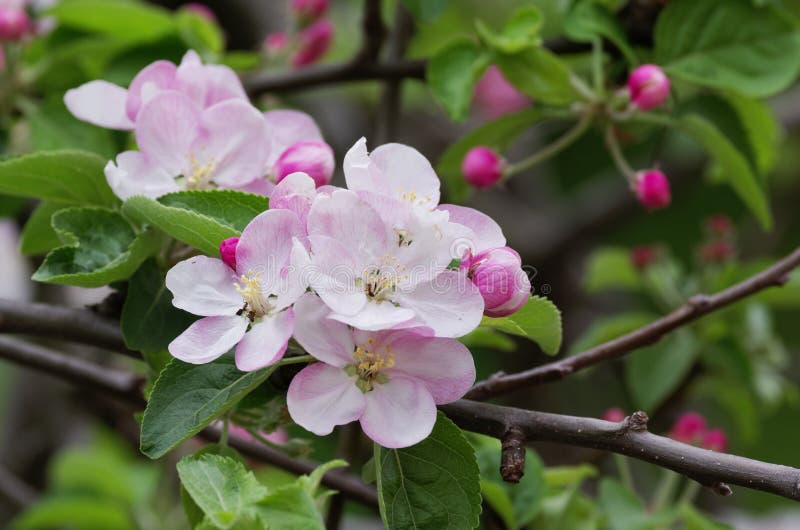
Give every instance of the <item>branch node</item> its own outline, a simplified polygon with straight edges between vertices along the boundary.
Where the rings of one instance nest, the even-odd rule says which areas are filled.
[[[632,431],[633,432],[643,432],[647,431],[647,426],[649,419],[648,415],[642,411],[636,411],[625,419],[624,428],[624,432]]]
[[[725,497],[730,496],[734,493],[731,488],[728,484],[721,482],[717,482],[710,485],[709,488],[716,494]]]
[[[696,294],[689,298],[688,304],[692,309],[697,310],[703,310],[707,308],[711,305],[712,300],[710,296],[700,293],[702,294]]]
[[[526,452],[526,436],[520,427],[511,425],[502,437],[500,473],[504,482],[518,483],[524,475]]]

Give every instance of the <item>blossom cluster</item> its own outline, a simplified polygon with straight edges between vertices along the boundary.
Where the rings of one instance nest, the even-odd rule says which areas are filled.
[[[123,199],[136,195],[156,196],[183,189],[231,188],[270,195],[270,208],[247,224],[240,237],[220,242],[220,258],[200,255],[182,261],[167,272],[166,283],[176,307],[201,317],[168,345],[171,355],[190,364],[208,363],[231,351],[240,370],[253,371],[278,363],[292,339],[317,360],[295,375],[286,395],[289,412],[296,423],[319,435],[329,434],[335,426],[358,420],[366,434],[385,447],[405,447],[425,439],[435,424],[436,405],[460,399],[475,381],[475,367],[469,350],[456,339],[476,329],[482,318],[507,316],[527,303],[531,287],[518,254],[508,246],[499,226],[490,217],[470,208],[440,203],[440,181],[428,160],[414,148],[399,144],[385,144],[369,152],[363,137],[343,157],[345,188],[328,185],[333,171],[333,155],[310,117],[294,111],[259,112],[249,103],[234,73],[225,67],[205,65],[190,51],[179,66],[160,60],[138,74],[128,89],[97,80],[67,93],[65,102],[74,115],[98,125],[135,131],[138,150],[123,152],[105,168],[111,188]]]

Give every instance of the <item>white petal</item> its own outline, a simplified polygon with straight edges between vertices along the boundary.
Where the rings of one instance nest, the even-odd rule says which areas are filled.
[[[315,363],[305,368],[294,377],[287,392],[287,404],[290,415],[296,423],[313,433],[322,436],[331,433],[335,426],[349,423],[361,417],[365,407],[364,395],[355,384],[355,378],[347,375],[343,370],[323,363]]]
[[[253,371],[275,363],[282,358],[286,350],[288,341],[292,334],[294,327],[294,315],[291,308],[271,317],[264,317],[249,329],[237,346],[235,354],[235,361],[238,369],[244,371]]]
[[[235,316],[216,316],[203,318],[195,322],[180,335],[169,344],[168,349],[173,356],[185,362],[193,364],[204,364],[212,361],[227,352],[241,340],[245,333],[249,322],[243,317]]]
[[[128,93],[126,89],[114,84],[99,79],[67,91],[64,97],[64,101],[69,111],[77,118],[98,126],[112,129],[127,130],[133,129],[134,124],[128,117],[126,113],[126,100]]]
[[[202,256],[197,256],[183,261],[177,264],[169,270],[166,276],[166,286],[172,293],[174,306],[194,314],[204,316],[233,315],[244,306],[244,300],[236,289],[237,276],[234,271],[219,259]]]
[[[373,440],[385,448],[399,448],[411,446],[422,441],[432,432],[436,419],[436,406],[432,397],[423,384],[412,379],[404,377],[394,377],[384,384],[376,384],[371,392],[365,393],[366,407],[360,421],[363,431]]]

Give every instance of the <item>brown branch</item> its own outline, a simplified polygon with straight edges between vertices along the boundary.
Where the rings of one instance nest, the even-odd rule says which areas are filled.
[[[18,333],[77,342],[115,351],[133,357],[139,357],[138,353],[128,349],[125,344],[118,322],[99,316],[90,310],[69,308],[37,303],[28,303],[14,300],[0,299],[0,333]]]
[[[30,486],[8,469],[4,467],[0,466],[0,494],[12,502],[20,508],[27,508],[37,500],[39,495],[35,489]]]
[[[636,458],[680,473],[721,494],[730,494],[730,484],[771,493],[794,500],[800,500],[800,469],[763,462],[729,454],[715,452],[681,443],[671,439],[649,433],[646,428],[646,415],[638,413],[618,423],[591,418],[576,417],[525,410],[465,400],[439,407],[462,429],[500,438],[512,427],[520,429],[530,441],[542,441],[603,450]]]
[[[619,358],[636,349],[655,343],[668,333],[705,315],[720,309],[767,288],[785,284],[791,271],[800,265],[800,247],[795,251],[765,270],[731,287],[713,295],[696,295],[689,299],[686,304],[667,315],[641,328],[573,356],[532,369],[513,374],[496,375],[474,385],[466,397],[470,399],[482,400],[524,387],[562,379],[582,369],[607,361]]]
[[[361,24],[362,28],[362,41],[360,49],[355,56],[353,60],[356,64],[372,64],[376,63],[380,55],[381,48],[386,36],[386,29],[382,19],[381,6],[381,0],[365,0]]]
[[[501,436],[501,454],[500,475],[505,482],[518,483],[524,475],[526,455],[526,446],[527,440],[524,432],[517,425],[513,425]]]

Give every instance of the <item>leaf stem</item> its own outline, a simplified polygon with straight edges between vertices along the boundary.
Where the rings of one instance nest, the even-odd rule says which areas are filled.
[[[592,40],[592,69],[594,85],[594,93],[602,98],[604,91],[605,85],[603,65],[603,54],[602,41],[599,37]]]
[[[632,186],[635,184],[636,174],[625,158],[621,148],[615,135],[613,125],[608,125],[605,130],[605,142],[609,152],[616,166]]]
[[[226,414],[222,421],[222,425],[219,443],[220,446],[226,447],[228,446],[229,432],[229,428],[230,420],[229,415]]]

